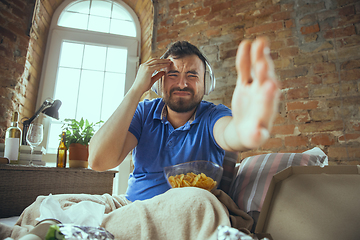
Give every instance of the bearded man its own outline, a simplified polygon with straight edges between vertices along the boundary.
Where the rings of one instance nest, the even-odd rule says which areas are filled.
[[[163,173],[164,167],[194,160],[207,160],[222,165],[225,151],[240,151],[258,147],[269,137],[269,133],[276,111],[279,95],[279,91],[270,57],[268,44],[265,39],[258,39],[253,42],[243,41],[239,46],[236,61],[236,66],[238,77],[232,100],[232,110],[221,104],[217,105],[203,100],[204,94],[209,94],[215,87],[215,79],[210,65],[205,56],[193,45],[185,41],[180,41],[173,44],[160,59],[151,59],[141,65],[134,83],[122,102],[114,113],[91,140],[89,162],[92,169],[101,171],[113,168],[119,165],[129,153],[133,149],[134,172],[129,177],[126,198],[131,201],[149,199],[155,196],[166,192],[169,188]],[[142,95],[152,87],[162,98],[139,102]]]

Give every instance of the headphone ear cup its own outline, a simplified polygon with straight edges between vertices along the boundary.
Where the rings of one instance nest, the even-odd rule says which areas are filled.
[[[157,85],[156,87],[157,83],[156,81],[151,87],[151,90],[156,93],[158,92]]]
[[[206,63],[206,68],[207,68],[205,72],[204,87],[204,94],[207,95],[211,93],[215,88],[215,81],[216,83],[215,76],[214,77],[213,72],[211,66],[207,61]]]
[[[157,95],[162,96],[162,82],[164,78],[164,76],[162,76],[159,80],[155,82],[151,88]],[[165,59],[164,56],[166,53],[166,52],[159,58],[161,59]],[[152,75],[154,76],[157,72],[158,74],[158,71],[154,71],[156,72]]]
[[[210,72],[208,71],[205,72],[204,87],[204,94],[207,95],[210,93],[211,85]]]
[[[162,94],[161,89],[162,81],[163,77],[162,77],[152,85],[151,90],[155,92],[156,94],[161,96]]]

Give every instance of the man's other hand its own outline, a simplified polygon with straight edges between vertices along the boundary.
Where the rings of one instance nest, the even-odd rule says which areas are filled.
[[[275,118],[278,111],[280,92],[272,60],[270,56],[270,50],[268,41],[264,38],[259,38],[252,42],[245,40],[240,43],[237,53],[236,60],[237,80],[236,87],[234,91],[231,106],[237,134],[240,141],[246,148],[251,149],[259,147],[262,144],[270,137],[270,132]]]

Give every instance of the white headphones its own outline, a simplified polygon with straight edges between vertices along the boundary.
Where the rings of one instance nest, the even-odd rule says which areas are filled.
[[[209,62],[206,57],[202,54],[201,53],[202,56],[205,60],[206,70],[205,68],[204,90],[204,94],[207,95],[211,93],[215,88],[216,80],[211,66]],[[151,88],[155,93],[161,96],[162,94],[162,83],[163,77],[156,82],[155,82]],[[161,59],[165,58],[164,57],[164,55],[159,58]],[[156,70],[153,74],[153,77],[157,72]]]

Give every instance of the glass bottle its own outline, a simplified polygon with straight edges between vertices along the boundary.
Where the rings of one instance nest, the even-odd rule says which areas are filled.
[[[9,159],[11,164],[17,164],[19,160],[19,153],[21,141],[22,131],[18,126],[18,120],[19,116],[18,112],[14,112],[12,118],[11,122],[11,126],[6,130],[5,138],[5,142],[4,157],[5,157]]]
[[[66,138],[66,133],[67,132],[63,131],[61,136],[61,140],[58,148],[57,155],[57,167],[60,168],[64,168],[66,167],[67,153],[67,148],[65,144]]]

